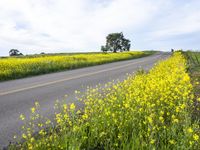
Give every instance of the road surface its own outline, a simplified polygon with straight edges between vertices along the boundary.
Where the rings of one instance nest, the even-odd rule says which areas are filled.
[[[167,58],[170,54],[161,52],[147,57],[130,60],[111,63],[102,65],[67,71],[38,76],[15,80],[3,82],[0,83],[0,150],[3,147],[8,145],[10,140],[11,142],[14,135],[20,135],[21,133],[20,126],[22,125],[22,121],[19,120],[19,116],[21,113],[28,116],[30,112],[30,108],[33,107],[35,101],[39,102],[41,106],[41,114],[46,115],[53,114],[53,106],[56,99],[64,100],[68,103],[75,102],[75,96],[74,91],[77,90],[83,92],[85,91],[87,86],[93,87],[98,84],[103,84],[113,80],[114,79],[118,79],[123,80],[126,76],[127,73],[132,73],[137,70],[141,67],[145,69],[149,69],[159,60]],[[68,98],[63,97],[67,94]]]

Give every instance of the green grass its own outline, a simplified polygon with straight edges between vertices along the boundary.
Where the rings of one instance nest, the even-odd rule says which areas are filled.
[[[133,52],[113,53],[95,53],[63,54],[48,54],[40,55],[24,56],[14,57],[0,58],[0,81],[2,81],[21,78],[36,75],[43,74],[60,71],[73,69],[90,66],[96,65],[113,62],[118,61],[131,59],[138,58],[150,55],[156,53],[152,51],[146,52],[139,52],[131,51]]]
[[[187,58],[189,67],[189,71],[193,72],[198,71],[196,72],[200,72],[200,52],[186,51],[188,52],[184,52],[185,57]]]
[[[187,52],[183,52],[183,53],[187,59],[188,65],[188,69],[191,79],[191,81],[193,85],[193,90],[195,95],[194,106],[193,118],[196,119],[200,118],[200,104],[197,100],[199,97],[200,99],[200,52],[188,51]]]
[[[196,95],[200,96],[200,84],[197,83],[200,83],[200,52],[196,52],[188,51],[183,53],[187,59],[188,65],[188,70],[192,79],[192,81],[194,86],[194,90],[196,94]]]

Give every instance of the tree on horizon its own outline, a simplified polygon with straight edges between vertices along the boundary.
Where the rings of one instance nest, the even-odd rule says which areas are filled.
[[[24,54],[20,53],[20,51],[16,49],[12,49],[9,51],[9,55],[12,56],[17,56],[22,55]]]
[[[122,52],[125,51],[129,51],[130,49],[131,43],[130,45],[130,40],[125,38],[124,37],[123,33],[121,32],[119,33],[112,33],[108,34],[108,36],[106,38],[106,44],[105,46],[101,46],[101,51],[105,52],[110,51],[116,53],[118,51]]]

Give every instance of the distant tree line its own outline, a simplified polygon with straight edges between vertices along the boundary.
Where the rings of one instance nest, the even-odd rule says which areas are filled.
[[[17,56],[24,55],[18,50],[16,49],[12,49],[9,51],[9,55],[12,56]]]
[[[106,40],[106,44],[105,46],[101,46],[101,50],[102,52],[106,52],[110,51],[115,53],[119,51],[121,52],[125,51],[129,51],[131,46],[130,41],[130,40],[125,38],[122,32],[118,33],[111,33],[107,35]],[[23,55],[19,50],[15,49],[11,49],[9,52],[9,55],[12,56],[18,56]],[[43,51],[41,54],[45,54]]]
[[[131,46],[130,41],[130,40],[125,38],[122,32],[120,33],[112,33],[108,34],[108,36],[106,38],[106,44],[105,46],[101,46],[101,51],[106,52],[110,51],[116,53],[118,51],[122,52],[125,51],[129,51]]]

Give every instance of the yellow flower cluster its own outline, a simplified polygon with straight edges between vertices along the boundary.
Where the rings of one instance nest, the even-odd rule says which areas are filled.
[[[127,80],[120,82],[109,89],[109,88],[99,90],[100,94],[93,92],[90,93],[86,100],[85,112],[89,117],[89,126],[93,129],[91,132],[92,136],[99,135],[103,132],[105,136],[103,137],[97,137],[97,139],[106,145],[113,147],[115,147],[115,143],[119,144],[124,142],[123,149],[128,147],[124,145],[129,145],[128,149],[141,148],[153,149],[154,148],[159,147],[160,149],[184,147],[185,149],[196,148],[200,148],[199,134],[199,125],[191,121],[191,116],[193,105],[193,98],[192,87],[189,76],[186,72],[186,61],[180,53],[175,53],[173,56],[166,60],[161,62],[147,73],[139,74],[135,76],[129,76]],[[192,145],[188,144],[192,141]],[[120,134],[120,139],[115,137],[119,137]]]
[[[176,53],[166,60],[160,62],[152,69],[147,73],[139,73],[134,76],[130,76],[122,82],[112,82],[108,83],[103,87],[98,85],[96,89],[88,89],[87,95],[81,100],[85,106],[82,112],[74,108],[76,108],[75,104],[68,105],[64,104],[64,105],[57,103],[55,108],[62,111],[55,113],[55,117],[56,127],[49,130],[48,134],[41,128],[40,138],[37,140],[30,139],[29,134],[23,134],[22,137],[27,139],[27,141],[22,147],[26,149],[112,149],[200,149],[200,127],[198,122],[192,120],[193,98],[192,87],[189,76],[186,72],[186,61],[180,53]],[[36,109],[31,109],[32,113],[36,116]],[[21,116],[22,121],[25,116]]]

